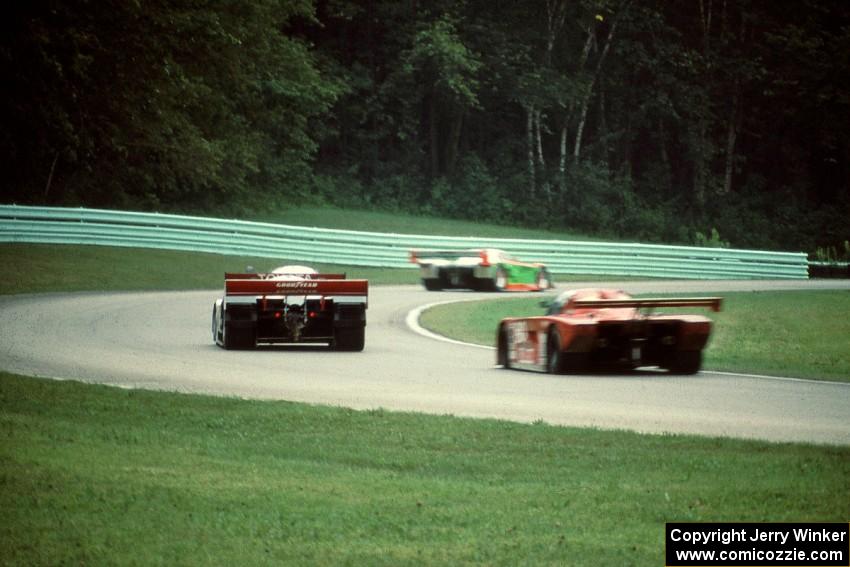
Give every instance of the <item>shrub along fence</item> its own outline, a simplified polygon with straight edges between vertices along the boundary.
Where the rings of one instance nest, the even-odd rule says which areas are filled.
[[[297,262],[318,262],[377,267],[414,268],[408,259],[410,249],[501,248],[521,259],[543,262],[555,274],[613,275],[697,279],[808,279],[807,254],[716,248],[574,241],[432,236],[351,231],[188,216],[76,208],[36,207],[0,205],[0,242],[13,243],[76,244],[153,248],[272,258]]]

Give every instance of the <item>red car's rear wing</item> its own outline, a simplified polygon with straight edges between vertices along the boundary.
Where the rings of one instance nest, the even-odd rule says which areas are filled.
[[[268,279],[273,276],[273,274],[251,273],[225,273],[225,280],[240,280]],[[340,274],[296,274],[301,278],[313,280],[319,279],[330,280],[342,280],[346,279],[346,274],[342,273]]]
[[[568,305],[571,307],[578,308],[643,308],[666,307],[705,307],[710,309],[715,312],[719,312],[721,308],[722,298],[718,297],[706,297],[704,298],[669,298],[623,299],[581,300],[577,300]]]
[[[235,279],[225,279],[225,293],[230,296],[259,295],[311,295],[334,296],[368,296],[368,280],[324,279],[296,280]]]

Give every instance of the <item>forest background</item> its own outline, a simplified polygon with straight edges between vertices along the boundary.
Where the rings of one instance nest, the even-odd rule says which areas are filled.
[[[850,2],[828,0],[233,0],[42,0],[11,3],[5,10],[0,56],[5,87],[0,99],[0,165],[5,203],[87,206],[237,216],[303,204],[375,209],[545,228],[606,238],[802,251],[835,257],[850,255]]]

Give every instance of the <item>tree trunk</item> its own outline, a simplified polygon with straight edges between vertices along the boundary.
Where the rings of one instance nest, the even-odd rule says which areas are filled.
[[[732,188],[732,179],[734,167],[736,142],[740,121],[739,115],[741,114],[739,88],[738,81],[735,82],[735,91],[733,95],[731,115],[728,122],[727,132],[724,183],[721,192],[722,196],[730,193]]]
[[[428,106],[429,112],[429,132],[430,150],[431,174],[434,179],[440,176],[440,155],[439,132],[437,117],[437,110],[436,97],[432,94],[429,98]]]
[[[567,146],[567,142],[569,127],[572,121],[573,115],[575,108],[575,102],[572,100],[569,101],[562,125],[560,138],[559,183],[559,189],[562,194],[566,189]],[[579,61],[578,74],[584,70],[590,51],[595,39],[594,28],[593,23],[587,27],[587,37]]]
[[[658,120],[658,134],[659,156],[660,162],[662,166],[665,183],[665,194],[670,194],[672,187],[672,176],[673,174],[669,154],[667,150],[667,141],[663,121],[660,117]]]
[[[567,142],[569,118],[564,121],[561,129],[560,138],[560,150],[559,173],[559,192],[564,193],[566,189],[566,174],[567,152]]]
[[[544,63],[547,67],[551,65],[551,55],[558,35],[564,24],[566,13],[567,2],[563,0],[547,0],[547,45],[544,59]]]
[[[629,178],[632,178],[633,166],[633,117],[631,113],[627,113],[623,139],[624,139],[622,152],[623,165],[625,175]]]
[[[708,127],[707,118],[699,118],[695,143],[693,187],[693,194],[700,213],[704,207],[706,196],[706,189],[711,159],[709,154]],[[713,9],[713,0],[699,0],[700,19],[703,44],[703,56],[707,62],[710,60],[711,36]],[[708,76],[705,80],[708,84]]]
[[[707,54],[710,48],[710,36],[712,24],[713,6],[712,0],[707,0],[707,6],[706,4],[706,0],[699,0],[700,17],[703,36],[703,44],[704,54]]]
[[[544,159],[542,140],[541,111],[537,110],[535,113],[535,137],[538,171],[537,176],[542,178],[541,188],[548,202],[551,203],[552,196],[547,174],[546,175],[545,157]]]
[[[537,110],[534,114],[534,130],[537,161],[541,172],[545,172],[545,159],[543,153],[541,129],[541,111]]]
[[[694,158],[693,193],[695,201],[700,211],[703,209],[705,202],[707,175],[707,125],[705,119],[700,119],[693,143],[695,149]]]
[[[533,105],[530,105],[525,108],[527,113],[526,126],[527,150],[528,161],[529,183],[529,196],[533,198],[535,196],[536,182],[535,163],[534,140],[534,109]]]
[[[589,104],[592,92],[592,83],[588,88],[588,92],[582,104],[575,138],[573,156],[574,161],[578,162],[580,158],[582,139],[583,131],[585,126]]]
[[[580,114],[580,118],[575,140],[573,156],[574,161],[578,162],[580,158],[582,137],[588,110],[594,87],[601,75],[602,66],[610,48],[616,29],[619,19],[628,9],[630,1],[625,2],[612,22],[603,48],[601,53],[593,76],[583,99]]]
[[[56,152],[55,156],[50,169],[47,181],[45,187],[44,194],[45,200],[49,193],[51,187],[56,165],[59,157],[59,152]]]
[[[613,171],[609,150],[607,122],[606,117],[606,101],[604,89],[601,88],[599,98],[599,139],[603,142],[602,147],[603,154],[605,161],[608,165],[609,170]]]
[[[459,149],[465,114],[465,108],[459,107],[456,111],[451,126],[448,140],[446,145],[445,168],[446,174],[451,175],[455,169],[459,153]]]
[[[720,194],[727,195],[732,191],[732,180],[736,158],[736,140],[741,127],[743,112],[741,96],[742,89],[740,76],[736,76],[734,81],[732,98],[731,103],[731,114],[729,118],[727,128],[726,151],[724,183]],[[739,40],[741,44],[745,44],[746,40],[746,20],[742,14],[739,32]],[[725,32],[725,22],[726,16],[725,12],[726,4],[724,0],[723,7],[723,22],[721,39],[723,39]]]

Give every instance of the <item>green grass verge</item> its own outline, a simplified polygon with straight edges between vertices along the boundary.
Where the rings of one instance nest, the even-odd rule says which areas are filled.
[[[260,258],[148,249],[93,246],[19,244],[0,244],[0,264],[6,268],[0,276],[0,294],[82,291],[130,291],[211,289],[223,286],[223,272],[242,272],[249,264],[260,271],[286,264],[306,264],[320,271],[346,272],[350,278],[366,278],[374,285],[419,283],[418,271],[414,269],[398,269],[324,264],[295,259]],[[540,239],[595,240],[581,235],[502,226],[498,225],[385,212],[302,206],[248,214],[245,220],[327,228],[391,233]],[[596,276],[558,277],[558,281],[592,281],[604,278]]]
[[[832,291],[796,291],[724,293],[723,312],[709,314],[715,323],[711,341],[705,352],[704,369],[759,373],[850,382],[850,290]],[[503,317],[538,315],[543,313],[539,303],[542,298],[538,296],[451,304],[432,308],[422,313],[421,324],[430,330],[460,340],[493,346],[498,323]],[[664,310],[671,313],[678,310]]]
[[[248,265],[262,272],[286,264],[308,265],[320,271],[336,273],[345,272],[349,278],[367,278],[371,285],[419,284],[419,272],[415,269],[376,268],[307,262],[301,260],[248,257],[148,249],[96,246],[20,244],[0,244],[0,264],[6,268],[0,273],[0,295],[26,293],[88,291],[135,291],[213,289],[222,287],[224,272],[243,272]],[[557,281],[594,281],[604,279],[599,276],[558,276]]]
[[[222,287],[224,272],[242,272],[249,265],[262,272],[284,264],[304,264],[303,261],[267,258],[258,258],[160,250],[96,246],[5,244],[0,246],[0,264],[5,268],[0,274],[0,294],[81,291],[115,291],[213,289]],[[416,269],[375,268],[307,263],[319,271],[346,272],[349,278],[366,278],[373,284],[411,284],[419,282]]]
[[[4,565],[105,564],[311,565],[662,565],[665,521],[846,521],[850,448],[675,436],[660,436],[374,411],[363,412],[282,402],[265,402],[131,390],[28,378],[0,373],[0,561]]]

